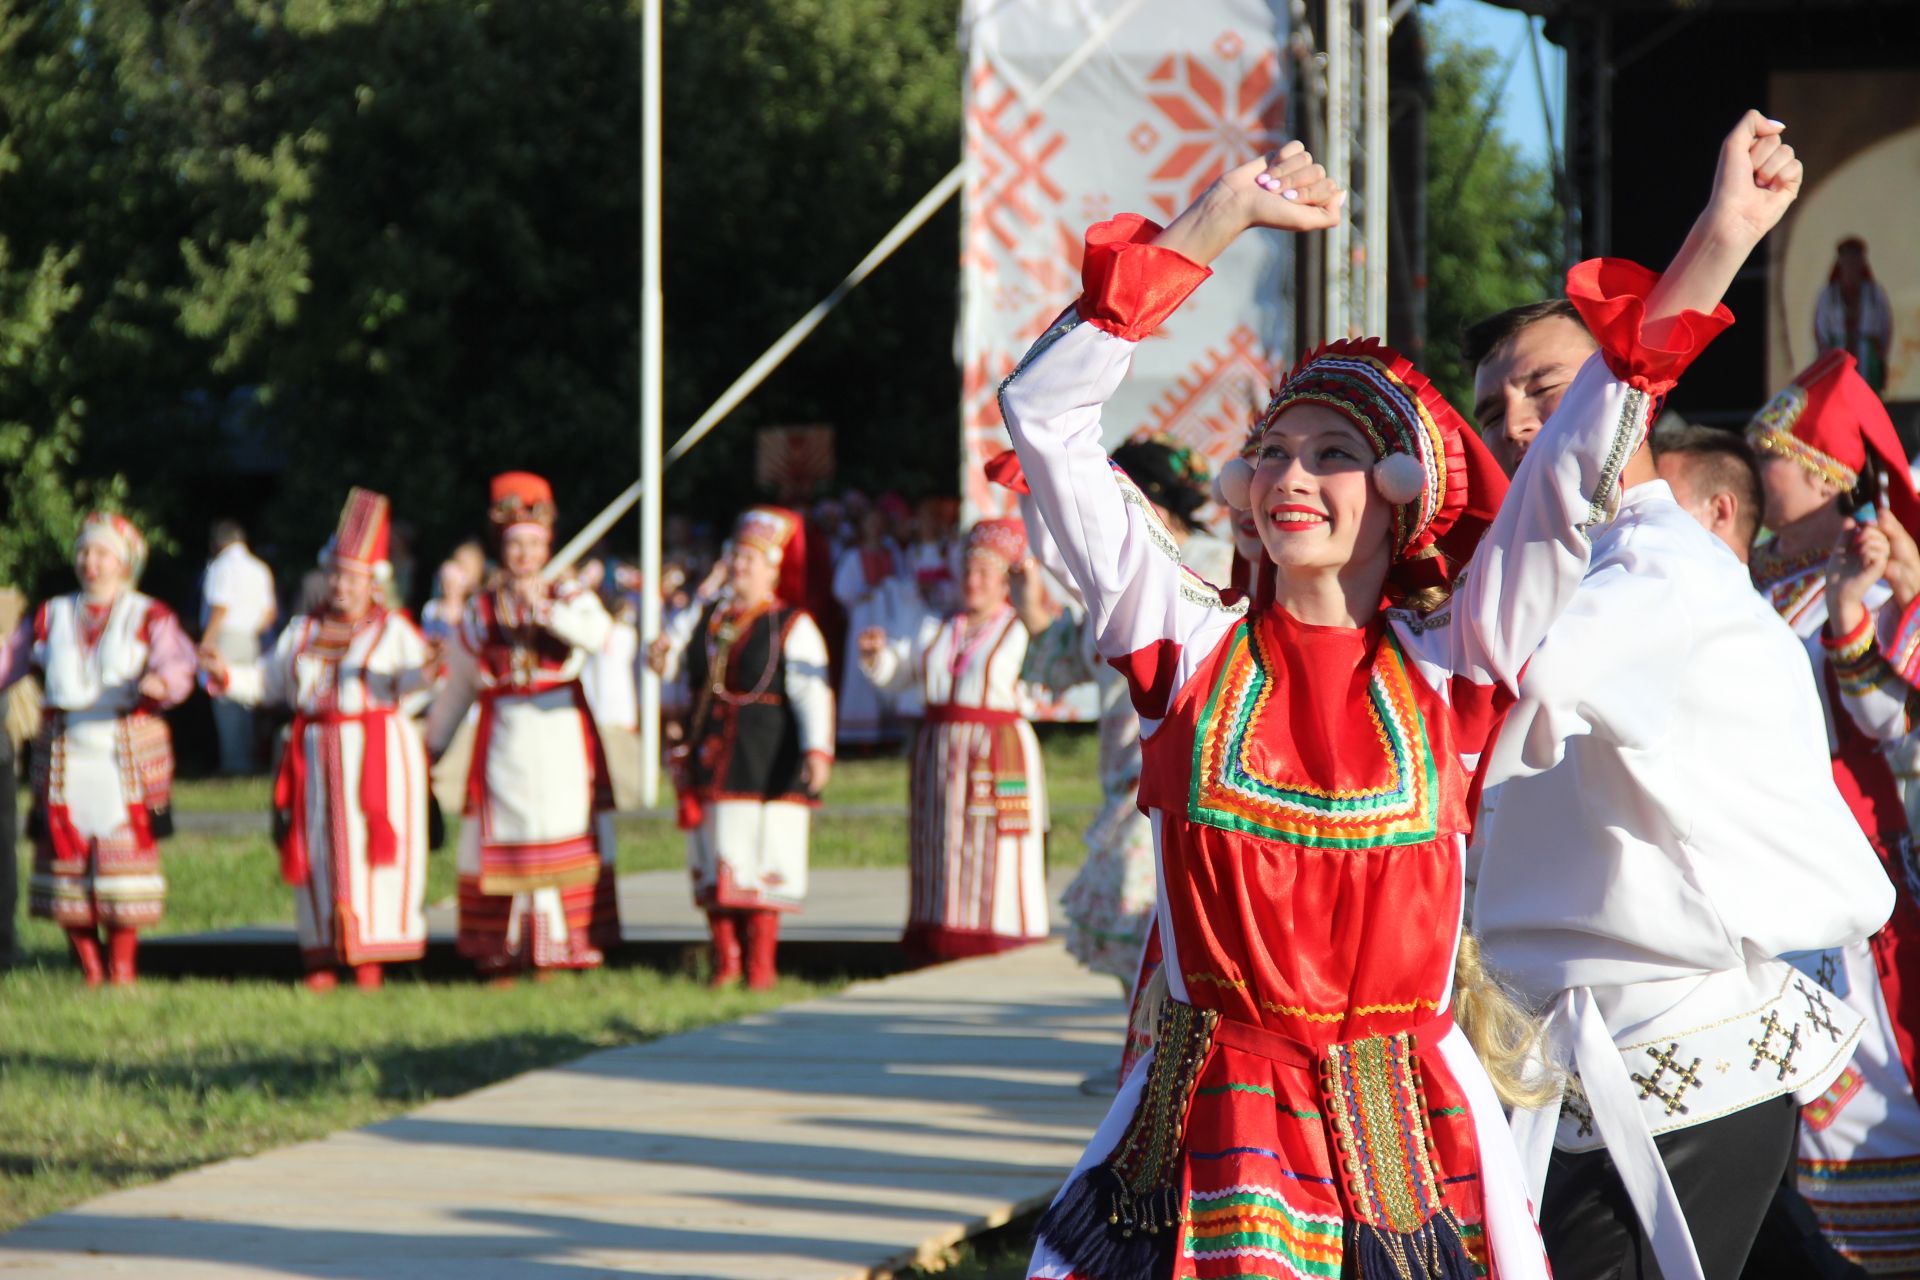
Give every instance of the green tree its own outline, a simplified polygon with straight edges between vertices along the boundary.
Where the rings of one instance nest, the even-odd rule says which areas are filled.
[[[1503,309],[1560,293],[1561,227],[1549,170],[1527,159],[1492,121],[1493,99],[1503,81],[1497,53],[1466,43],[1444,25],[1429,25],[1431,98],[1427,118],[1427,254],[1428,270],[1426,371],[1457,408],[1472,405],[1471,373],[1462,363],[1458,338],[1464,326]]]

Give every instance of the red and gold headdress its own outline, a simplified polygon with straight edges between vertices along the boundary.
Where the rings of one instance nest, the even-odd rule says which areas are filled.
[[[1305,357],[1279,385],[1265,411],[1254,421],[1241,455],[1222,468],[1215,494],[1227,506],[1246,511],[1253,468],[1248,456],[1264,433],[1288,408],[1315,403],[1341,414],[1361,432],[1374,451],[1373,483],[1394,508],[1393,550],[1396,562],[1430,558],[1436,548],[1454,563],[1463,563],[1497,512],[1507,480],[1481,442],[1435,386],[1404,357],[1376,339],[1345,339],[1327,343]],[[1440,565],[1441,580],[1449,576],[1447,566]]]
[[[1755,450],[1791,460],[1842,491],[1855,487],[1870,455],[1877,461],[1888,479],[1889,502],[1896,516],[1909,531],[1920,531],[1920,497],[1916,496],[1903,445],[1880,398],[1859,373],[1854,355],[1839,349],[1825,352],[1768,401],[1749,423],[1745,435]]]
[[[116,554],[126,568],[128,583],[137,583],[146,565],[148,550],[144,536],[131,520],[117,513],[98,511],[86,515],[72,548],[76,557],[81,549],[89,545],[103,545]]]
[[[392,574],[389,560],[390,522],[389,501],[385,495],[357,486],[351,489],[342,511],[336,533],[329,541],[321,557],[323,563],[361,570],[383,580]]]
[[[495,476],[490,483],[489,520],[501,533],[517,524],[534,524],[552,531],[557,513],[550,484],[543,477],[529,472],[513,471]]]
[[[966,556],[982,555],[994,557],[1010,569],[1023,561],[1027,554],[1027,537],[1023,521],[1017,518],[1005,517],[979,520],[968,533],[966,544]]]
[[[800,513],[781,507],[762,505],[750,508],[738,518],[733,535],[735,544],[759,550],[780,572],[775,594],[784,602],[794,607],[805,607],[808,596],[805,527]]]

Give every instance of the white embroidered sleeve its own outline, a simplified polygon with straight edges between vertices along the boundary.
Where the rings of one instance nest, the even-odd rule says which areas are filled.
[[[784,646],[785,674],[784,690],[798,726],[800,747],[803,753],[818,753],[833,757],[835,741],[835,701],[830,679],[826,644],[819,629],[810,616],[801,613],[789,626]]]
[[[1246,610],[1222,604],[1219,593],[1181,566],[1177,545],[1139,491],[1111,468],[1101,437],[1101,410],[1127,372],[1135,345],[1069,315],[1042,336],[1002,387],[999,402],[1036,506],[1058,549],[1067,576],[1084,600],[1098,649],[1129,677],[1140,714],[1153,720],[1165,715],[1166,702]]]

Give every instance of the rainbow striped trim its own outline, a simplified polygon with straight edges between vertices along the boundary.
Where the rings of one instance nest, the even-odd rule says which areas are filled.
[[[1386,780],[1379,786],[1355,790],[1327,790],[1265,774],[1253,748],[1270,721],[1283,719],[1285,710],[1274,705],[1274,640],[1266,631],[1243,622],[1235,629],[1230,649],[1196,729],[1189,818],[1198,823],[1308,847],[1356,849],[1424,843],[1437,837],[1436,766],[1404,658],[1390,635],[1380,645],[1368,683],[1367,713],[1385,756]]]
[[[1340,1280],[1344,1247],[1344,1225],[1340,1216],[1310,1213],[1294,1209],[1276,1188],[1255,1184],[1242,1184],[1205,1194],[1196,1192],[1190,1195],[1184,1253],[1190,1260],[1257,1259],[1279,1266],[1236,1272],[1237,1277],[1258,1277],[1262,1280]]]

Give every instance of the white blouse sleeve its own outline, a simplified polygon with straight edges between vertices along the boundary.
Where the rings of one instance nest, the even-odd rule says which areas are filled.
[[[1182,567],[1177,545],[1142,495],[1111,466],[1101,440],[1101,410],[1126,375],[1136,343],[1110,334],[1071,313],[1042,336],[1002,388],[999,402],[1037,509],[1055,543],[1067,577],[1083,599],[1099,652],[1128,678],[1137,710],[1150,724],[1164,717],[1170,697],[1245,613],[1244,605],[1227,606],[1217,591]]]
[[[822,634],[810,615],[802,613],[789,626],[783,648],[785,676],[784,690],[798,726],[800,748],[805,753],[833,756],[835,741],[835,702],[830,680],[827,648]]]

